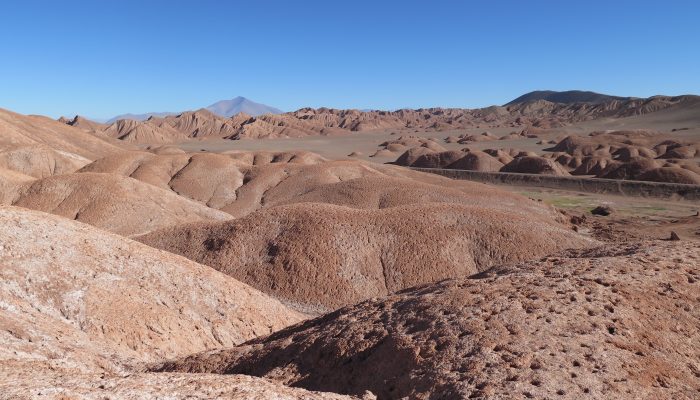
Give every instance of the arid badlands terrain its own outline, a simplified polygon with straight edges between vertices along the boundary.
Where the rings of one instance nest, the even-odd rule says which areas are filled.
[[[237,399],[700,399],[700,96],[621,98],[582,92],[532,92],[505,105],[478,109],[439,109],[368,111],[305,108],[287,113],[229,116],[206,109],[100,123],[79,116],[57,120],[0,109],[0,399],[232,398]],[[471,172],[473,180],[439,176],[446,170]],[[572,190],[572,182],[586,182],[586,190]]]

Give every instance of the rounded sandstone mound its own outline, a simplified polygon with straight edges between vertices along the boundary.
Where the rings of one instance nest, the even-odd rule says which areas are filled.
[[[512,161],[501,168],[500,172],[523,173],[561,176],[569,176],[570,174],[562,165],[550,159],[536,156],[515,157]]]
[[[18,191],[23,187],[36,179],[32,177],[12,170],[0,168],[0,204],[6,205],[11,203],[18,195]]]
[[[93,173],[76,173],[78,174],[58,175],[29,182],[15,190],[16,194],[10,203],[17,206],[48,212],[90,224],[106,230],[124,235],[140,234],[171,225],[204,220],[225,220],[230,218],[229,214],[215,210],[166,190],[129,178],[113,174]]]
[[[497,172],[505,165],[496,158],[484,152],[476,150],[468,151],[462,158],[445,167],[449,169],[468,170],[487,172]]]
[[[392,177],[384,175],[366,176],[339,182],[317,185],[306,190],[301,195],[274,198],[268,204],[273,206],[308,202],[332,204],[364,209],[380,209],[415,204],[438,203],[453,203],[485,207],[506,211],[512,210],[517,206],[521,212],[546,218],[552,218],[556,216],[551,209],[543,207],[538,203],[527,201],[518,195],[502,191],[491,186],[472,182],[457,182],[438,179],[430,183],[420,180],[435,176],[409,170],[406,177]],[[498,201],[494,201],[494,196],[498,196]]]
[[[91,372],[120,370],[126,364],[162,360],[197,351],[231,346],[300,321],[303,317],[268,296],[230,277],[185,259],[65,218],[20,208],[0,206],[0,319],[3,329],[0,333],[0,367],[10,364],[58,367]]]
[[[400,156],[397,159],[394,164],[402,166],[410,166],[414,164],[418,159],[426,155],[434,153],[434,151],[429,149],[425,147],[412,147],[406,151]]]
[[[244,218],[229,222],[192,224],[162,230],[137,238],[144,243],[181,255],[224,272],[282,300],[287,304],[305,312],[322,312],[370,298],[385,295],[408,287],[449,278],[469,276],[497,264],[530,259],[567,248],[590,246],[597,242],[581,236],[559,224],[548,214],[538,215],[528,211],[515,212],[505,208],[451,203],[423,203],[379,209],[356,209],[326,204],[300,203],[260,210]]]
[[[700,248],[690,243],[657,241],[632,245],[624,248],[600,248],[499,269],[465,279],[447,281],[407,290],[383,299],[367,301],[300,324],[233,349],[205,353],[157,366],[156,370],[247,374],[267,377],[296,387],[354,394],[370,390],[380,399],[452,399],[475,398],[525,399],[623,399],[634,398],[697,399],[700,388],[699,371],[700,309],[697,305],[700,281]]]
[[[678,167],[662,167],[649,170],[639,176],[639,180],[647,181],[676,183],[700,185],[700,174],[694,172],[690,170]]]
[[[411,167],[426,168],[443,168],[451,164],[465,156],[464,152],[452,150],[451,151],[433,152],[421,155],[410,165]]]

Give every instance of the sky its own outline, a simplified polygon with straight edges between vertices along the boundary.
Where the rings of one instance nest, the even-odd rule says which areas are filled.
[[[315,107],[391,109],[440,106],[473,108],[504,103],[531,90],[589,90],[621,96],[700,94],[700,1],[591,0],[585,1],[538,0],[411,1],[236,1],[25,0],[3,2],[0,18],[0,107],[27,114],[59,115],[107,118],[127,112],[180,111],[204,107],[218,100],[241,96],[288,111],[307,106]]]

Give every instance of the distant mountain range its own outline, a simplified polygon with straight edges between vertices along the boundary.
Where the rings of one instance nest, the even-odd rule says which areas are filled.
[[[270,106],[252,101],[244,97],[239,96],[229,100],[222,100],[205,107],[205,109],[217,115],[224,117],[230,117],[242,112],[253,116],[257,116],[265,114],[281,114],[283,111]],[[150,112],[152,113],[134,114],[129,113],[116,116],[106,121],[107,125],[122,119],[126,119],[140,121],[144,121],[153,116],[161,118],[180,114],[182,112]]]
[[[105,123],[110,124],[123,119],[140,121],[144,121],[153,116],[154,117],[164,118],[165,117],[180,114],[175,112],[151,112],[153,113],[135,114],[130,113],[118,115],[112,118],[105,121]]]
[[[242,112],[254,116],[266,114],[281,114],[283,111],[273,107],[263,104],[254,102],[241,96],[232,99],[219,101],[206,107],[207,110],[219,116],[230,117]]]
[[[552,91],[545,90],[541,91],[534,91],[523,95],[515,99],[504,105],[507,106],[534,101],[543,100],[555,103],[565,104],[580,103],[585,103],[598,104],[616,100],[629,100],[633,97],[624,97],[614,96],[588,91],[571,90],[569,91]]]
[[[624,101],[636,99],[632,97],[624,97],[608,95],[589,91],[572,90],[566,91],[539,90],[527,93],[503,105],[508,106],[542,100],[554,103],[563,104],[585,103],[594,104],[601,104],[615,100]],[[216,115],[223,117],[230,117],[242,112],[255,117],[266,114],[284,114],[282,110],[263,104],[255,102],[244,97],[239,96],[232,99],[218,101],[204,108]],[[185,111],[179,112],[155,112],[140,114],[129,113],[116,116],[103,122],[111,124],[121,119],[144,121],[153,116],[161,118],[178,115]],[[366,109],[361,112],[369,112],[374,110]]]

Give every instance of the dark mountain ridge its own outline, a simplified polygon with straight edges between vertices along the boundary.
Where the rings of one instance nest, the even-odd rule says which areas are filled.
[[[624,97],[602,94],[590,91],[571,90],[565,91],[540,90],[527,93],[505,104],[507,106],[534,101],[543,100],[555,103],[567,104],[578,103],[587,103],[598,104],[618,100],[630,100],[634,98],[630,97]]]

